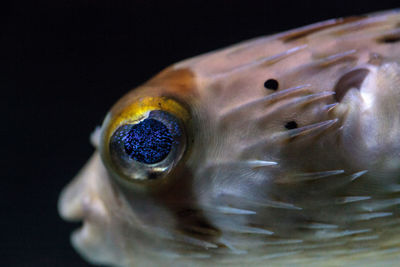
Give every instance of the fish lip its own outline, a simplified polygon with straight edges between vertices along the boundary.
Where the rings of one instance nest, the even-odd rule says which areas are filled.
[[[88,242],[83,236],[85,229],[92,227],[102,228],[102,223],[104,220],[103,216],[99,216],[99,211],[96,212],[96,208],[92,204],[91,197],[87,196],[75,201],[70,202],[71,200],[69,195],[68,197],[68,190],[63,190],[58,201],[57,207],[60,217],[64,220],[68,222],[76,223],[80,224],[77,228],[72,231],[70,235],[70,241],[73,247],[81,254],[81,250],[85,251],[84,244]],[[86,255],[81,255],[85,258],[87,258]]]
[[[118,250],[118,242],[115,242],[110,229],[109,221],[104,219],[104,218],[100,220],[96,215],[96,211],[90,207],[82,218],[81,226],[73,230],[70,235],[70,243],[74,249],[78,252],[80,256],[90,263],[97,265],[116,266],[120,266],[122,256],[121,253],[123,252]]]
[[[92,263],[97,264],[105,264],[110,263],[110,260],[118,260],[113,249],[110,250],[110,239],[112,234],[111,219],[108,217],[110,212],[106,196],[102,190],[105,186],[100,179],[104,176],[101,160],[98,153],[96,152],[74,179],[63,189],[58,198],[57,207],[59,215],[62,219],[68,222],[77,222],[82,224],[71,232],[70,237],[70,242],[72,246],[83,258]],[[111,263],[115,265],[115,261]]]
[[[98,196],[95,191],[88,191],[77,195],[68,187],[62,191],[58,200],[57,206],[58,212],[61,218],[66,221],[73,222],[86,221],[84,220],[92,221],[107,222],[108,220],[109,213],[108,209],[105,204],[105,201]]]
[[[70,242],[73,248],[78,252],[81,257],[90,262],[96,264],[103,264],[107,263],[106,257],[100,257],[98,251],[104,251],[102,239],[103,241],[106,237],[103,234],[102,227],[89,219],[82,219],[82,226],[72,231],[70,235]]]
[[[58,211],[61,218],[66,221],[71,222],[82,222],[83,224],[87,223],[100,222],[107,222],[107,218],[108,212],[102,200],[92,197],[90,195],[83,197],[79,202],[71,204],[67,203],[67,199],[61,196],[58,204]]]

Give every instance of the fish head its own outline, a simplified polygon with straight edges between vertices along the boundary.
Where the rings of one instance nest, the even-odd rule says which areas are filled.
[[[400,166],[400,47],[397,42],[382,43],[376,40],[393,33],[393,25],[400,25],[398,11],[358,19],[329,21],[284,33],[257,39],[175,64],[121,98],[110,110],[94,139],[96,151],[82,171],[62,192],[59,203],[59,212],[66,220],[83,220],[83,227],[72,234],[72,245],[90,262],[118,266],[134,266],[234,264],[293,263],[355,263],[354,260],[383,259],[379,251],[387,250],[395,256],[399,246],[400,196],[399,176]]]
[[[193,181],[193,167],[199,163],[199,153],[206,144],[195,142],[194,132],[198,131],[201,125],[197,122],[204,120],[196,106],[196,92],[195,77],[189,69],[175,69],[168,68],[144,85],[136,88],[123,97],[110,109],[101,128],[97,129],[92,136],[92,142],[97,150],[84,168],[71,183],[62,192],[58,206],[60,214],[64,219],[74,221],[83,221],[83,227],[73,233],[71,240],[74,247],[90,262],[120,266],[140,265],[140,259],[153,257],[155,263],[161,264],[159,253],[169,247],[171,252],[186,243],[184,236],[178,243],[173,240],[179,227],[179,218],[187,218],[184,224],[190,225],[190,221],[197,223],[197,213],[192,185]],[[198,246],[207,246],[207,242],[188,237],[189,243],[194,243]],[[131,241],[138,238],[142,241],[138,243]],[[193,156],[193,150],[197,150],[197,156]]]

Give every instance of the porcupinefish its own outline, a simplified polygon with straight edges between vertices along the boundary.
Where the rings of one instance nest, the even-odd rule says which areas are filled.
[[[123,97],[109,111],[102,126],[94,135],[95,153],[80,173],[62,193],[58,205],[61,216],[67,220],[83,220],[83,227],[72,234],[72,244],[88,262],[116,266],[367,266],[400,265],[400,10],[355,17],[329,20],[286,32],[251,40],[174,64]]]

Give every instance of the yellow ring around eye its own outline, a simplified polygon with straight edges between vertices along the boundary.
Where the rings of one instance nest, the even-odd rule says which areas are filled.
[[[155,111],[160,111],[168,113],[180,121],[185,129],[182,129],[183,133],[187,132],[190,122],[191,115],[185,106],[173,98],[165,97],[142,97],[144,98],[139,98],[118,110],[118,112],[112,111],[107,115],[103,124],[102,134],[100,146],[100,152],[104,163],[108,170],[116,177],[118,181],[131,186],[133,180],[137,184],[143,183],[148,184],[149,181],[130,177],[129,174],[124,174],[124,171],[112,162],[110,151],[110,144],[112,137],[117,130],[124,125],[129,124],[134,124],[138,123],[149,116],[150,112]],[[146,166],[142,166],[138,168],[139,172],[135,174],[139,177],[142,172],[146,172]],[[155,179],[150,181],[152,184],[160,182],[163,183],[163,180]],[[186,147],[186,141],[182,141],[183,148]],[[169,162],[167,167],[173,167]],[[149,169],[154,168],[149,166]],[[186,134],[184,138],[186,139]]]
[[[164,179],[147,178],[151,169],[151,174],[157,173],[154,168],[164,168],[168,169],[173,168],[183,154],[186,148],[186,134],[190,128],[190,121],[191,115],[185,106],[173,98],[165,97],[143,97],[131,102],[127,105],[123,106],[116,112],[112,110],[106,117],[103,126],[100,147],[100,151],[104,164],[113,176],[121,183],[131,186],[142,184],[166,183]],[[114,133],[119,129],[125,125],[138,123],[146,118],[155,114],[154,111],[158,111],[165,112],[174,117],[181,124],[184,141],[181,139],[180,146],[172,149],[171,159],[164,162],[162,166],[130,165],[119,165],[112,157],[110,147]],[[124,164],[124,159],[120,161]],[[128,173],[134,170],[136,172]],[[169,173],[166,171],[165,174]]]
[[[161,110],[169,113],[175,116],[185,122],[189,120],[190,116],[189,112],[179,103],[173,99],[166,97],[143,97],[138,100],[127,106],[118,114],[116,114],[112,117],[109,125],[107,125],[104,134],[105,140],[109,140],[114,131],[120,126],[124,124],[137,122],[141,120],[145,117],[148,112],[156,110]]]

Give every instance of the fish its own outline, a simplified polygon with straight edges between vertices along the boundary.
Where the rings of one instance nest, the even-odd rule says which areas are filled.
[[[96,151],[77,176],[60,194],[58,209],[62,218],[68,221],[83,221],[83,226],[71,234],[72,245],[89,263],[113,266],[393,266],[400,263],[400,9],[329,20],[285,32],[257,38],[173,64],[140,86],[128,92],[108,112],[102,125],[91,136]]]

